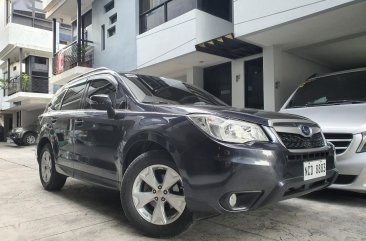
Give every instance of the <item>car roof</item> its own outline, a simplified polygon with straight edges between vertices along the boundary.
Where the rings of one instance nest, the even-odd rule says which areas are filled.
[[[321,75],[317,75],[314,77],[307,79],[310,80],[314,80],[322,78],[327,77],[335,76],[344,74],[360,72],[366,72],[366,67],[362,67],[364,68],[359,68],[348,70],[335,72]]]

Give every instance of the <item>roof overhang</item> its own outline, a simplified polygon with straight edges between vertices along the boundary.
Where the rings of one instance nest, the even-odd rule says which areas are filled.
[[[246,57],[262,53],[262,48],[235,38],[233,34],[229,34],[224,36],[210,40],[200,44],[196,45],[196,49],[199,51],[231,59],[237,59]]]
[[[76,17],[77,15],[77,1],[75,0],[51,0],[44,6],[44,10],[46,11],[46,18],[49,19],[56,19],[62,23],[69,24],[71,24]],[[90,9],[94,0],[82,0],[81,3],[82,13],[84,13]]]

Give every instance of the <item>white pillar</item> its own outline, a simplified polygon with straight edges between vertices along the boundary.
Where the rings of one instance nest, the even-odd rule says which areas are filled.
[[[281,69],[282,61],[282,50],[277,47],[272,46],[270,47],[265,47],[263,50],[263,55],[264,89],[264,109],[270,111],[278,111],[280,108],[277,98],[276,82],[280,81],[282,77]]]
[[[245,79],[244,66],[244,62],[243,58],[238,60],[233,60],[232,63],[232,106],[235,107],[240,108],[244,108],[245,106]]]
[[[195,66],[187,70],[187,83],[190,84],[191,84],[203,89],[204,85],[204,78],[203,69],[200,67],[195,67]]]

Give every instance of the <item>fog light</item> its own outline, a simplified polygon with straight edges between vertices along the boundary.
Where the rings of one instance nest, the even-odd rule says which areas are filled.
[[[229,199],[229,203],[232,208],[234,208],[236,206],[237,200],[237,195],[236,194],[232,194]]]

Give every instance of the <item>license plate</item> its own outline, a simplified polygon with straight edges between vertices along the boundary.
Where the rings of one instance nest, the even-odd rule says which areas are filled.
[[[304,179],[305,181],[317,178],[326,176],[326,160],[315,160],[317,161],[304,162]]]

